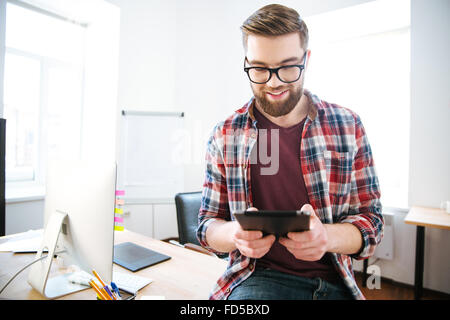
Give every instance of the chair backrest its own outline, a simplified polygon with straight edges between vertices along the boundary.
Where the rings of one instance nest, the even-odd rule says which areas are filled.
[[[191,243],[199,245],[201,244],[197,241],[196,232],[198,224],[198,216],[201,203],[201,192],[190,192],[188,193],[179,193],[175,195],[175,201],[177,213],[177,218],[179,238],[179,244]]]

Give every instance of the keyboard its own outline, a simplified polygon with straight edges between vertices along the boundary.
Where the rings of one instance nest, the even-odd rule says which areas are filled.
[[[138,276],[131,274],[114,271],[113,274],[113,281],[119,288],[129,292],[132,293],[137,293],[137,291],[143,288],[147,285],[154,281],[153,280],[145,277]]]
[[[144,277],[138,276],[131,274],[121,272],[113,271],[113,281],[119,288],[131,293],[135,294],[141,289],[152,282],[154,280]],[[67,279],[72,282],[84,285],[89,286],[89,282],[92,278],[98,286],[102,286],[95,276],[82,270],[72,273]]]

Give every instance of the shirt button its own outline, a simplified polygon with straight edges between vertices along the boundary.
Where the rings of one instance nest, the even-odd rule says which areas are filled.
[[[252,133],[251,136],[251,138],[255,139],[256,137],[256,133]]]
[[[249,267],[250,270],[252,271],[254,267],[253,264],[250,264]]]
[[[226,291],[226,293],[229,293],[230,292],[230,288],[227,288]]]

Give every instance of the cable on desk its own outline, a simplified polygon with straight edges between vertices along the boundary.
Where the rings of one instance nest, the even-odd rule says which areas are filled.
[[[0,290],[0,295],[8,285],[22,272],[29,267],[35,263],[44,259],[48,257],[48,254],[35,260],[28,264],[16,273]],[[67,250],[64,250],[54,253],[54,255],[57,255],[62,253],[66,251]]]

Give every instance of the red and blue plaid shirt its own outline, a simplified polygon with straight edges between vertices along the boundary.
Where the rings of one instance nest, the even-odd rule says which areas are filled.
[[[363,242],[362,250],[355,255],[331,254],[332,261],[343,281],[356,299],[365,299],[355,281],[351,258],[365,259],[371,256],[382,238],[384,222],[382,215],[379,186],[369,143],[360,119],[356,114],[348,109],[321,100],[316,96],[304,90],[310,102],[309,111],[302,132],[300,162],[310,202],[323,223],[351,223],[361,231]],[[252,206],[250,174],[250,154],[257,140],[257,128],[253,113],[254,97],[246,105],[215,127],[208,141],[206,157],[206,177],[204,182],[197,235],[202,246],[217,254],[224,254],[216,251],[207,244],[206,231],[210,223],[219,219],[229,221],[235,219],[231,213],[244,210]],[[258,260],[242,255],[238,249],[229,253],[229,259],[226,271],[213,289],[209,299],[226,299],[233,289],[252,274]]]

